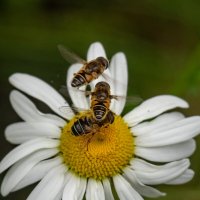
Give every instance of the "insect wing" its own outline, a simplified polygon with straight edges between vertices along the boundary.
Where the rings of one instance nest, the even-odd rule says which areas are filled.
[[[126,84],[122,82],[119,80],[117,80],[112,77],[109,77],[111,76],[105,73],[103,73],[102,76],[105,80],[107,82],[110,84],[111,84],[115,86],[120,85],[120,87],[126,88]]]
[[[78,63],[80,63],[85,64],[86,62],[85,60],[81,58],[77,55],[66,48],[62,45],[58,44],[60,45],[57,46],[59,51],[60,51],[60,53],[65,60],[71,64]]]
[[[138,104],[142,102],[143,100],[142,98],[136,95],[137,96],[131,96],[115,95],[110,95],[111,98],[116,100],[125,99],[126,99],[126,102],[128,102],[132,104]],[[111,83],[115,87],[119,86],[120,88],[124,88],[126,91],[126,87],[127,87],[125,83],[121,82],[120,80],[116,80],[116,79],[110,77],[108,74],[104,73],[103,72],[102,77],[109,83]]]
[[[73,91],[82,93],[83,94],[87,97],[91,95],[92,92],[88,90],[83,90],[75,88],[71,88]]]
[[[74,113],[72,114],[76,113],[77,114],[81,112],[87,112],[88,113],[92,111],[87,109],[77,107],[73,105],[69,106],[65,105],[60,107],[59,106],[59,110],[63,113],[67,114],[71,113],[70,114]]]
[[[82,108],[72,105],[71,107],[73,111],[77,113],[84,112],[89,112],[87,113],[92,112],[90,110]]]
[[[62,113],[67,114],[74,114],[74,113],[73,109],[69,106],[65,105],[67,106],[64,105],[64,106],[59,107],[59,109]]]
[[[126,102],[133,104],[138,104],[142,102],[143,100],[141,97],[137,96],[128,96],[114,95],[110,95],[110,98],[117,100],[121,101],[119,100],[122,99],[126,99]]]
[[[88,90],[83,90],[71,87],[68,87],[68,88],[64,85],[63,84],[59,90],[60,93],[67,98],[71,96],[70,95],[68,91],[70,90],[74,92],[79,92],[83,94],[87,97],[91,95],[92,92]]]

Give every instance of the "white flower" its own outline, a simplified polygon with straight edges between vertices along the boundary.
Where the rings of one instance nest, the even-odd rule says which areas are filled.
[[[194,174],[190,168],[190,162],[188,158],[195,150],[195,142],[193,138],[200,132],[200,117],[196,116],[185,118],[183,114],[174,111],[167,113],[163,113],[177,107],[182,108],[188,108],[188,103],[177,97],[169,95],[165,95],[157,96],[145,101],[123,117],[117,116],[114,123],[109,128],[101,130],[100,133],[96,133],[88,144],[88,137],[82,136],[75,137],[70,134],[70,129],[74,122],[72,111],[67,114],[60,111],[60,107],[64,105],[68,105],[64,98],[49,85],[37,78],[26,74],[16,73],[9,78],[10,83],[18,89],[27,94],[47,104],[56,114],[45,114],[38,110],[31,100],[17,90],[13,90],[10,95],[10,101],[17,114],[25,121],[12,124],[7,127],[5,131],[6,140],[14,144],[20,144],[16,148],[6,155],[0,164],[0,173],[8,169],[1,186],[1,194],[5,196],[30,184],[40,181],[36,187],[31,193],[27,199],[30,200],[42,200],[46,199],[51,200],[63,199],[72,200],[82,200],[85,194],[87,200],[114,200],[113,191],[114,189],[121,200],[143,199],[142,196],[147,197],[156,197],[166,195],[149,185],[168,184],[182,184],[191,180]],[[112,93],[114,94],[126,96],[127,88],[127,65],[124,53],[117,53],[112,57],[109,69],[106,73],[113,78],[115,83],[110,82]],[[70,89],[69,91],[74,105],[82,108],[89,109],[89,101],[83,94]],[[95,43],[90,46],[86,60],[91,60],[99,56],[106,57],[104,49],[100,43]],[[112,100],[111,110],[120,116],[125,104],[125,100],[116,101]],[[81,66],[78,64],[73,64],[68,71],[67,80],[67,86],[70,87],[70,81],[73,75]],[[91,84],[92,88],[96,82],[102,80],[102,77]],[[111,180],[114,184],[114,188],[111,188]],[[84,144],[89,145],[88,150]],[[150,163],[152,162],[157,163],[157,165]]]

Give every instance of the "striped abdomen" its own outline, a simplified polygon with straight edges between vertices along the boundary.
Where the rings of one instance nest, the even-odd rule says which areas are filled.
[[[72,80],[71,85],[73,87],[79,87],[87,83],[86,78],[84,73],[78,73],[76,74],[75,74]]]
[[[109,110],[106,115],[104,119],[97,124],[100,126],[100,127],[106,125],[112,124],[113,123],[115,118],[115,114],[110,110]]]
[[[91,131],[93,127],[93,123],[91,118],[85,117],[81,117],[83,118],[80,118],[76,121],[75,122],[71,128],[72,134],[72,135],[76,136],[85,135],[83,134],[88,134],[90,131],[91,133]]]
[[[97,121],[101,121],[106,117],[108,110],[106,106],[102,103],[98,103],[93,106],[93,110],[94,116]]]

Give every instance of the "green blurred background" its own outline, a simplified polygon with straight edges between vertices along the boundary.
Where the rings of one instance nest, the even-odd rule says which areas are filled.
[[[200,2],[197,0],[177,0],[171,1],[165,0],[161,1],[147,0],[139,1],[107,0],[82,0],[78,1],[68,0],[29,0],[25,1],[11,0],[0,0],[0,86],[0,108],[1,112],[0,127],[1,132],[0,137],[0,159],[14,147],[6,141],[3,135],[5,127],[9,124],[20,120],[11,107],[9,100],[9,93],[12,88],[8,82],[8,78],[12,73],[19,72],[29,73],[43,79],[57,89],[65,83],[66,72],[69,64],[65,62],[59,53],[56,46],[61,43],[68,47],[85,59],[87,49],[92,42],[97,41],[102,42],[106,50],[108,58],[118,51],[123,51],[127,56],[129,67],[129,87],[128,91],[129,95],[138,95],[144,99],[161,94],[175,94],[187,100],[190,104],[190,109],[182,111],[188,116],[200,114]],[[173,200],[177,199],[186,200],[200,200],[200,137],[197,138],[198,146],[196,152],[191,158],[192,166],[196,173],[195,178],[189,183],[182,186],[159,186],[158,188],[168,193],[166,197],[159,198],[165,200]],[[25,199],[33,188],[33,185],[18,192],[11,194],[7,198],[0,197],[0,199],[11,200]],[[48,110],[43,104],[37,102],[42,110]],[[130,109],[131,105],[126,107],[126,111]],[[2,180],[4,174],[0,176],[2,182]]]

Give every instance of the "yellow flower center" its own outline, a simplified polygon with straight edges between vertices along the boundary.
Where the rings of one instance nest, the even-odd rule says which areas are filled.
[[[106,124],[97,130],[92,131],[92,132],[85,135],[77,136],[72,135],[71,128],[76,120],[82,117],[87,115],[85,112],[81,114],[77,115],[63,128],[61,136],[60,150],[63,157],[65,163],[72,172],[79,175],[87,178],[92,177],[92,178],[101,180],[107,177],[111,177],[119,173],[121,173],[122,169],[128,165],[131,158],[133,158],[134,150],[134,139],[127,125],[121,117],[116,115],[113,124]]]

